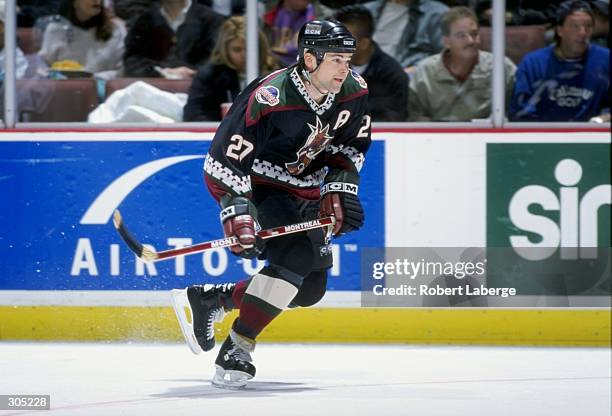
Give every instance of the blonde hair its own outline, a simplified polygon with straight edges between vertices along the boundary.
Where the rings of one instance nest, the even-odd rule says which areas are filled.
[[[237,71],[241,70],[233,64],[229,58],[228,49],[229,43],[234,40],[238,39],[246,41],[246,24],[244,16],[234,16],[227,19],[221,27],[217,39],[215,46],[211,54],[211,63],[216,64],[222,64]],[[268,43],[263,33],[259,30],[259,64],[260,74],[268,73],[277,67],[273,57],[272,57]]]

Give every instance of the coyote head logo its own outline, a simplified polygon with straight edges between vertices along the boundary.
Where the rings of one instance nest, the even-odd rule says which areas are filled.
[[[317,115],[316,120],[316,125],[307,124],[311,131],[304,145],[297,153],[297,158],[294,162],[286,163],[285,166],[288,172],[293,175],[297,175],[303,172],[304,170],[312,161],[327,145],[334,137],[329,135],[330,125],[323,126],[321,121]]]

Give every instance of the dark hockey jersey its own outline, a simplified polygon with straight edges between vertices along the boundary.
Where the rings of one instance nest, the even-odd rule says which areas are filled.
[[[370,117],[367,105],[367,85],[358,73],[351,70],[338,94],[329,93],[321,104],[316,103],[308,94],[299,74],[300,68],[296,65],[275,72],[264,78],[253,82],[239,95],[216,132],[204,166],[206,182],[210,190],[217,199],[227,193],[249,197],[253,184],[264,184],[282,188],[304,199],[319,199],[319,187],[329,169],[340,169],[358,173],[364,161],[364,156],[370,144]]]

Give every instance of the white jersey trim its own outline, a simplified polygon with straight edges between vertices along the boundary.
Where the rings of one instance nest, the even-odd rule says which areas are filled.
[[[283,168],[268,161],[256,159],[255,160],[252,167],[252,173],[261,176],[279,181],[300,188],[310,188],[319,187],[325,176],[325,169],[321,169],[312,173],[302,178],[297,178],[289,173]]]
[[[365,157],[363,153],[356,149],[355,147],[342,145],[334,146],[336,145],[329,145],[327,149],[331,155],[335,154],[340,153],[350,160],[353,164],[358,172],[360,172],[362,168],[365,161]]]
[[[241,195],[249,193],[252,189],[250,177],[248,176],[240,176],[235,174],[232,170],[227,167],[223,166],[220,162],[215,160],[209,153],[206,157],[204,165],[204,171],[209,175],[218,180],[224,184],[237,194]]]

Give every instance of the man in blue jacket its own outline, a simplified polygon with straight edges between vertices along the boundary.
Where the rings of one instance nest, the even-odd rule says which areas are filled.
[[[554,45],[533,52],[525,56],[517,70],[515,86],[509,112],[509,119],[513,121],[586,121],[604,122],[610,120],[609,107],[609,50],[590,43],[593,29],[593,11],[587,2],[573,0],[565,2],[559,7]]]

